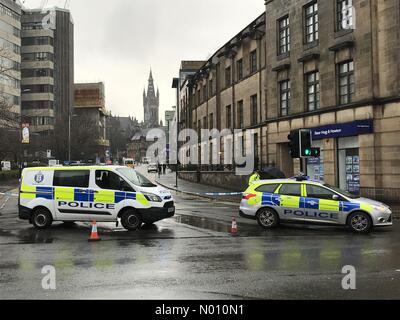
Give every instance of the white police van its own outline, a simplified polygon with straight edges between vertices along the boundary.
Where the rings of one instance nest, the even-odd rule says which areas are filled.
[[[19,197],[19,219],[27,220],[37,228],[41,229],[48,228],[55,221],[71,222],[81,221],[117,222],[120,217],[122,226],[128,230],[135,230],[140,227],[142,223],[149,224],[171,217],[175,214],[175,210],[173,198],[170,192],[154,184],[135,170],[124,166],[82,166],[78,167],[56,167],[30,168],[24,169],[22,173]]]

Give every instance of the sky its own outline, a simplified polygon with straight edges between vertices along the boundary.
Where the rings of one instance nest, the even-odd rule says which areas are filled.
[[[75,28],[75,82],[104,82],[106,93],[106,107],[115,115],[136,117],[139,121],[143,120],[143,90],[147,86],[150,68],[152,69],[154,80],[160,91],[160,120],[164,120],[164,112],[176,104],[176,94],[171,87],[173,77],[177,77],[181,60],[206,60],[216,51],[265,11],[264,0],[114,0],[110,1],[100,0],[69,0],[69,8],[72,14]],[[64,8],[66,0],[21,0],[26,8],[38,8],[47,2],[46,7],[57,7]]]

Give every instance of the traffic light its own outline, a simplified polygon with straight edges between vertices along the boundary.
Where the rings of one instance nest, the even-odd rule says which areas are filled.
[[[300,132],[300,156],[301,158],[305,158],[312,157],[312,143],[311,130],[305,129],[301,129]]]
[[[320,157],[321,153],[320,148],[311,148],[311,157],[318,158]]]
[[[290,152],[291,157],[294,158],[299,158],[300,156],[300,143],[299,138],[300,138],[299,134],[299,130],[292,130],[288,136]]]

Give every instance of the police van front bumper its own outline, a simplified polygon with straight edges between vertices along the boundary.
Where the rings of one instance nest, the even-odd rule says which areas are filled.
[[[140,213],[142,214],[142,219],[144,223],[149,224],[165,219],[172,217],[175,215],[175,208],[174,203],[175,202],[172,201],[165,203],[163,207],[154,207],[147,209],[140,209]]]

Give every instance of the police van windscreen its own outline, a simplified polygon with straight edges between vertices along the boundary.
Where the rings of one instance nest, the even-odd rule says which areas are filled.
[[[138,173],[138,172],[131,168],[120,168],[116,170],[120,173],[127,179],[132,183],[137,186],[144,187],[156,187],[156,185],[152,183],[152,182],[142,175]]]

